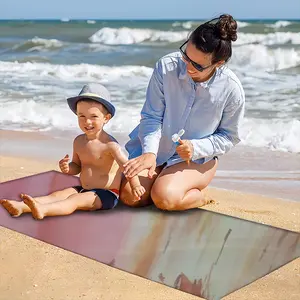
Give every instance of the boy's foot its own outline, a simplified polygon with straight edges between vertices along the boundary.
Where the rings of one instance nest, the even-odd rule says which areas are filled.
[[[30,196],[25,194],[21,194],[23,195],[21,196],[24,202],[31,210],[32,215],[35,219],[40,220],[44,218],[44,214],[41,209],[41,205]]]
[[[20,201],[9,200],[5,199],[1,199],[0,202],[0,203],[9,213],[12,217],[18,217],[23,213],[22,204]]]

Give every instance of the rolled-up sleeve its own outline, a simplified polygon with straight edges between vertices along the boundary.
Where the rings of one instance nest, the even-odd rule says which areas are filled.
[[[158,150],[161,137],[161,131],[164,113],[165,111],[165,101],[163,89],[162,69],[161,68],[159,62],[156,65],[149,83],[146,94],[146,100],[142,109],[141,114],[141,119],[139,129],[139,138],[141,142],[142,150],[143,153],[153,153],[157,155]]]
[[[243,90],[237,87],[231,94],[223,111],[222,118],[220,123],[216,131],[212,134],[204,138],[191,140],[194,150],[192,160],[196,160],[202,158],[222,155],[226,153],[241,141],[240,134],[239,130],[242,119],[244,115],[245,105],[245,96]]]

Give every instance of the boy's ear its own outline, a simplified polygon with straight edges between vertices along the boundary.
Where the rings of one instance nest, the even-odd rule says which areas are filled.
[[[112,117],[113,116],[109,113],[105,115],[105,123],[107,123]]]

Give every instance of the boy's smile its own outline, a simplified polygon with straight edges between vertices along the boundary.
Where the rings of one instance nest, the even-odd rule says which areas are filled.
[[[99,103],[91,101],[80,101],[77,105],[77,112],[79,127],[90,139],[97,138],[100,133],[102,132],[103,126],[107,123],[110,118],[110,114],[108,114],[104,107]]]
[[[86,126],[85,129],[87,132],[91,131],[96,127],[92,126]]]

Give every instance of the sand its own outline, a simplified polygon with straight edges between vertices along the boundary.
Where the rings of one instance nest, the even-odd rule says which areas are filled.
[[[109,267],[100,263],[31,238],[7,229],[0,227],[0,300],[15,300],[22,299],[38,300],[59,299],[63,300],[92,299],[120,299],[124,300],[147,299],[178,299],[182,300],[199,298]],[[212,188],[208,188],[207,193],[216,200],[216,204],[207,206],[203,209],[214,211],[294,231],[300,232],[300,202],[290,201],[241,192]],[[278,300],[300,300],[300,258],[292,262],[247,286],[223,298],[227,300],[251,299]],[[7,156],[0,156],[0,182],[6,181],[50,170],[58,170],[56,161]]]

